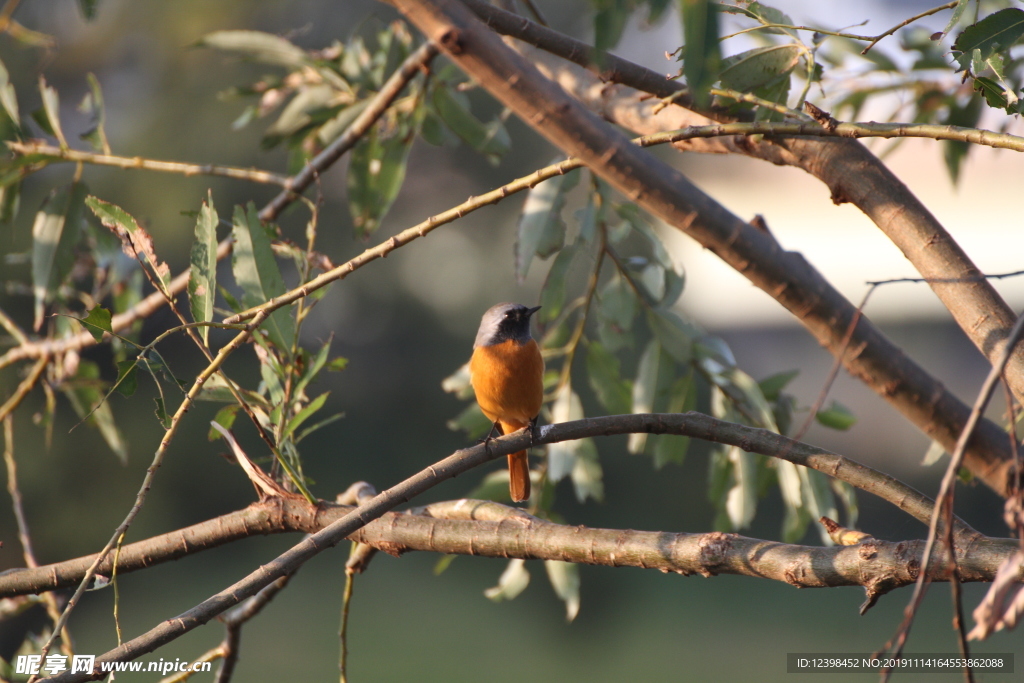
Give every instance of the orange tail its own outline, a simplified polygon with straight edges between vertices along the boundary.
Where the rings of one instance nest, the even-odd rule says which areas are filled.
[[[510,493],[511,497],[514,502],[522,502],[527,500],[530,496],[530,476],[528,454],[526,450],[508,454],[508,463],[510,479]]]

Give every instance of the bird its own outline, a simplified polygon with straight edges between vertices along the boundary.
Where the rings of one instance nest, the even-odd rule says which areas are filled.
[[[543,403],[543,383],[544,363],[538,344],[530,335],[530,318],[541,306],[531,308],[515,303],[500,303],[489,308],[482,316],[469,366],[471,384],[483,414],[494,423],[491,431],[506,434],[534,425]],[[508,455],[510,494],[513,502],[521,502],[530,498],[530,478],[528,452],[524,450]]]

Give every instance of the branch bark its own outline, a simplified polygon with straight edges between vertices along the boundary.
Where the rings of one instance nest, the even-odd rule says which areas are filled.
[[[588,167],[641,207],[691,236],[790,310],[834,356],[844,350],[843,340],[856,311],[798,252],[785,252],[772,236],[747,224],[696,188],[679,172],[629,143],[625,136],[593,114],[504,43],[456,0],[394,0],[394,4],[461,68],[552,143],[570,155],[579,157]],[[865,317],[856,324],[844,363],[849,372],[875,390],[928,435],[951,451],[968,417],[970,409],[881,334]],[[1010,489],[1012,460],[1005,433],[989,421],[976,430],[964,464],[989,486],[1004,496]]]

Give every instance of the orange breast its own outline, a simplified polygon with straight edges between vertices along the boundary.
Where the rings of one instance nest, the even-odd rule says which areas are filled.
[[[486,416],[493,421],[499,421],[513,430],[526,427],[539,412],[543,401],[543,378],[544,364],[536,340],[532,339],[521,345],[512,340],[495,345],[476,347],[470,362],[470,375],[479,405]]]

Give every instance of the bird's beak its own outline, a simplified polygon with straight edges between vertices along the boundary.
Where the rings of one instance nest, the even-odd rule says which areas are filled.
[[[527,318],[529,318],[541,308],[541,306],[531,308],[527,309]]]

